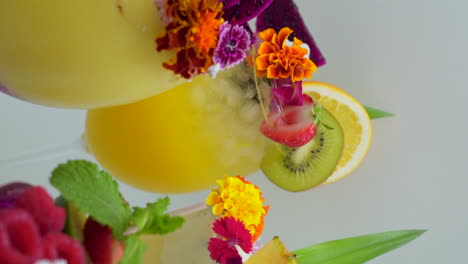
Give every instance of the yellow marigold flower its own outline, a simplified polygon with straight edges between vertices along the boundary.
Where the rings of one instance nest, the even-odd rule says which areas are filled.
[[[259,33],[259,37],[264,40],[260,45],[258,51],[258,55],[255,59],[255,65],[258,77],[265,77],[274,79],[285,78],[290,78],[294,81],[301,81],[305,78],[312,78],[312,73],[316,71],[317,67],[311,60],[306,57],[308,50],[302,47],[303,42],[295,37],[291,46],[286,45],[288,38],[294,31],[286,26],[280,30],[278,34],[271,28],[265,30]]]
[[[223,180],[217,180],[218,188],[213,190],[208,196],[206,200],[206,204],[213,206],[212,211],[214,215],[218,215],[222,217],[233,217],[238,220],[242,221],[253,237],[253,240],[256,240],[262,231],[263,227],[263,219],[269,208],[263,206],[264,200],[260,189],[252,183],[247,181],[241,176],[232,177],[226,176]]]

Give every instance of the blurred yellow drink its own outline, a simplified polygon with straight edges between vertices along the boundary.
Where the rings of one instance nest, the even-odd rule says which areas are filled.
[[[172,212],[171,214],[184,217],[185,221],[182,227],[174,232],[164,235],[145,235],[141,237],[148,247],[144,253],[142,263],[161,264],[174,264],[179,263],[202,264],[208,264],[213,262],[209,257],[208,246],[209,239],[214,236],[212,229],[212,225],[215,220],[215,218],[211,211],[212,210],[203,203],[198,204]]]
[[[235,79],[243,76],[235,71],[228,71],[214,80],[207,76],[199,76],[192,82],[179,86],[154,97],[132,104],[88,111],[86,126],[86,138],[89,148],[103,167],[109,171],[116,177],[125,182],[144,190],[165,193],[175,193],[188,192],[206,189],[214,185],[216,180],[226,175],[247,175],[258,170],[263,153],[266,140],[257,129],[263,117],[258,102],[252,98],[252,93],[243,88],[250,82]]]
[[[0,8],[0,82],[13,94],[27,101],[39,104],[58,107],[87,109],[128,103],[143,99],[162,92],[184,81],[175,81],[175,74],[162,68],[162,63],[174,55],[167,52],[157,53],[154,38],[163,34],[163,28],[153,0],[120,0],[116,1],[100,0],[1,0]]]

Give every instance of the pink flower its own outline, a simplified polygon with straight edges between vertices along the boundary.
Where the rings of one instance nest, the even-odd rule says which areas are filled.
[[[244,60],[247,51],[250,47],[252,45],[251,36],[246,27],[249,26],[239,25],[234,26],[226,22],[220,26],[219,33],[219,40],[213,58],[214,62],[220,64],[220,69],[228,68],[235,65]]]
[[[211,238],[208,244],[208,249],[210,252],[210,257],[219,264],[227,264],[242,263],[242,259],[238,252],[237,246],[241,248],[246,253],[251,252],[253,246],[251,241],[252,239],[250,232],[245,227],[243,223],[232,217],[225,217],[215,221],[213,225],[213,231],[222,238]]]

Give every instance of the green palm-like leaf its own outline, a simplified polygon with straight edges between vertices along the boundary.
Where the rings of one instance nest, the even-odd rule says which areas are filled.
[[[374,119],[393,116],[395,115],[392,113],[387,112],[374,108],[366,106],[365,107],[365,108],[368,114],[370,119]]]
[[[302,249],[294,251],[293,252],[297,257],[298,264],[360,264],[404,245],[415,239],[427,230],[403,230],[401,231],[393,231],[373,234],[349,238],[326,242]]]

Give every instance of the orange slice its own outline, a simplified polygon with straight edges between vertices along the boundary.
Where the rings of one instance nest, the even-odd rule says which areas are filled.
[[[370,120],[366,110],[356,99],[343,90],[332,85],[320,82],[312,81],[303,83],[303,92],[312,95],[314,99],[319,101],[325,109],[326,109],[335,117],[342,127],[344,134],[344,147],[341,159],[339,161],[337,167],[330,177],[323,184],[335,182],[347,176],[357,168],[364,158],[368,151],[371,142],[372,134],[372,129]]]

